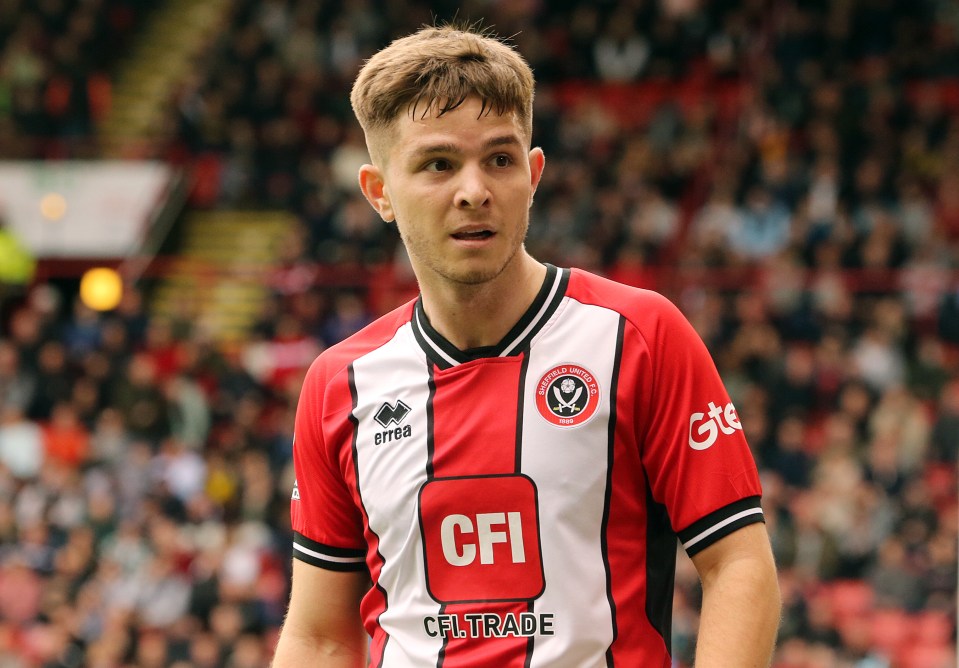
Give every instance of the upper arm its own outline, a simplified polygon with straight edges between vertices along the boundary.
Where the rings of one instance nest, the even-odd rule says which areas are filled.
[[[344,666],[364,665],[368,640],[360,616],[360,601],[370,585],[367,572],[329,570],[313,566],[294,558],[289,608],[278,645],[276,666],[305,665],[296,661],[297,657],[312,656],[311,662],[321,657],[328,661],[322,665],[332,665],[335,660],[342,661]]]
[[[728,567],[734,565],[745,565],[758,576],[776,579],[775,565],[769,540],[764,523],[755,523],[740,528],[695,554],[691,558],[706,588]]]
[[[775,643],[781,612],[781,599],[777,575],[767,534],[763,524],[750,524],[725,536],[693,556],[692,560],[702,580],[703,595],[695,662],[696,666],[724,666],[731,665],[756,668],[769,666]]]

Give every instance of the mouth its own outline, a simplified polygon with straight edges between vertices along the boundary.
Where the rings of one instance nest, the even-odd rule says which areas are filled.
[[[451,235],[454,239],[461,241],[482,241],[490,238],[495,235],[491,230],[481,229],[475,230],[467,230],[456,232]]]

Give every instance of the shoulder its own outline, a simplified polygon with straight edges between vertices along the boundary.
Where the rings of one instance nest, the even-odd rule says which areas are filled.
[[[355,334],[323,351],[312,363],[306,377],[306,384],[325,383],[342,372],[357,359],[377,349],[392,339],[400,328],[410,321],[415,299],[380,317]]]
[[[623,318],[644,334],[656,334],[663,327],[669,328],[686,323],[686,319],[672,302],[661,294],[651,290],[626,285],[586,271],[573,268],[571,272],[567,296],[581,303],[607,308],[620,313]]]

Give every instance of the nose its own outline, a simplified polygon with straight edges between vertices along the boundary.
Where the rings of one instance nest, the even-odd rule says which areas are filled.
[[[455,198],[456,207],[462,209],[479,209],[483,207],[489,202],[490,194],[483,171],[479,166],[467,166],[460,171]]]

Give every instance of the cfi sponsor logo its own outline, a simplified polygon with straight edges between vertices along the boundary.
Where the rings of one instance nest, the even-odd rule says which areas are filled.
[[[688,442],[689,446],[695,450],[705,450],[712,446],[718,438],[720,433],[730,435],[738,430],[742,431],[742,426],[735,408],[731,402],[722,407],[718,406],[713,402],[709,402],[707,412],[695,412],[690,415]]]

